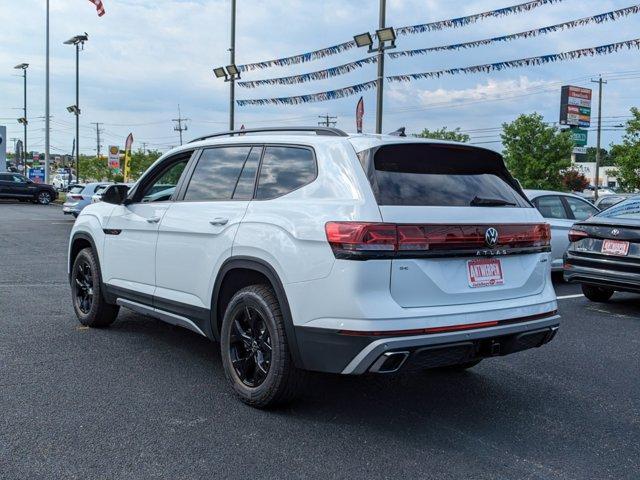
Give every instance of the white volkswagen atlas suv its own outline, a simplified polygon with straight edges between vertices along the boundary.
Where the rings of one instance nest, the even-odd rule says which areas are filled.
[[[450,370],[467,369],[486,359],[544,345],[555,336],[559,323],[555,293],[550,280],[550,230],[506,168],[499,153],[469,145],[386,135],[349,135],[337,129],[302,127],[247,130],[206,136],[171,151],[154,163],[133,187],[114,185],[105,191],[102,202],[87,206],[77,219],[70,236],[68,266],[74,309],[82,325],[104,328],[114,322],[121,307],[179,325],[218,342],[225,374],[234,391],[247,403],[261,408],[291,400],[309,370],[350,375],[444,368]]]

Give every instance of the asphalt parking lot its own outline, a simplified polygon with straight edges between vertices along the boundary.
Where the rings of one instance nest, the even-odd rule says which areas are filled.
[[[609,305],[589,303],[576,286],[557,283],[562,324],[558,337],[546,347],[486,361],[466,374],[433,373],[349,378],[314,374],[302,399],[286,409],[265,412],[246,407],[235,399],[225,381],[216,345],[193,333],[123,310],[117,322],[106,331],[81,328],[72,311],[65,267],[67,242],[73,219],[63,216],[60,207],[0,202],[0,479],[306,478],[638,479],[640,472],[640,296],[617,294]]]

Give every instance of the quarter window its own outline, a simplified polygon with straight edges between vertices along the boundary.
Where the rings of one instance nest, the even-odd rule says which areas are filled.
[[[273,147],[266,147],[262,162],[256,195],[256,199],[271,199],[284,195],[312,182],[317,177],[317,167],[313,153],[310,149],[295,147]]]
[[[209,201],[239,199],[252,199],[256,173],[261,153],[262,147],[241,146],[239,147],[225,147],[208,149],[203,152],[194,171],[185,195],[185,200],[198,201]]]

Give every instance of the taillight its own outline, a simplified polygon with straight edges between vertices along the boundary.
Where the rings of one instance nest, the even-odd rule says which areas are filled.
[[[576,242],[589,237],[588,233],[584,231],[575,229],[571,229],[568,234],[569,240],[571,243]]]
[[[325,227],[327,238],[337,258],[361,259],[372,258],[386,258],[414,256],[445,256],[451,254],[477,255],[479,250],[491,253],[492,249],[511,250],[539,248],[546,249],[550,246],[551,234],[550,225],[544,224],[470,225],[402,225],[382,223],[341,222],[328,222]],[[486,234],[493,228],[498,232],[496,240]]]
[[[365,223],[349,222],[328,222],[325,226],[327,238],[334,252],[338,255],[343,252],[356,254],[367,252],[385,252],[394,251],[396,247],[396,226],[388,224]]]

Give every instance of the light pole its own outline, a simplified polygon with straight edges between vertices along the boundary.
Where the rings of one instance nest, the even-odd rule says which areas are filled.
[[[371,34],[368,32],[354,36],[357,47],[368,47],[368,52],[371,53],[377,51],[377,91],[376,114],[376,134],[382,134],[383,104],[384,74],[384,52],[389,49],[396,47],[395,43],[396,37],[395,31],[393,27],[386,27],[386,0],[380,0],[379,11],[379,28],[376,32],[378,43],[377,49],[373,47],[373,40]]]
[[[25,167],[25,175],[26,173],[26,163],[27,141],[27,127],[28,123],[27,108],[27,71],[29,64],[25,63],[21,63],[13,68],[18,69],[23,71],[24,96],[23,117],[17,120],[19,123],[23,124],[24,128],[23,160]]]
[[[79,54],[81,46],[83,47],[85,42],[88,41],[88,34],[78,35],[64,42],[65,45],[75,45],[76,49],[76,104],[68,107],[67,110],[75,115],[76,119],[76,139],[75,143],[76,155],[76,180],[78,183],[80,179],[79,174],[80,151],[79,146],[79,118],[81,113],[79,99]]]
[[[239,70],[235,64],[231,64],[226,67],[220,67],[214,68],[214,73],[217,78],[224,78],[226,82],[230,82],[230,99],[229,126],[230,130],[234,130],[234,114],[235,92],[235,81],[241,78]]]

